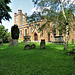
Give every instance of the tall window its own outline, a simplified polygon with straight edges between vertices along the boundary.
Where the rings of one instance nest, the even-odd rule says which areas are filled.
[[[53,35],[56,36],[56,30],[54,28],[53,33]]]
[[[33,32],[33,28],[31,28],[31,34]]]
[[[27,36],[27,29],[25,29],[25,36]]]
[[[22,38],[22,30],[20,30],[20,38]]]
[[[25,16],[22,16],[22,20],[25,21]]]
[[[59,35],[62,35],[62,30],[59,30]]]

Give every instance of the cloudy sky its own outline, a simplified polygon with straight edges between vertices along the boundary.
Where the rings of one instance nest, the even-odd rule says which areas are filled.
[[[10,21],[2,21],[2,25],[6,26],[4,27],[8,29],[9,32],[11,30],[11,26],[14,25],[14,14],[15,12],[18,13],[18,9],[22,9],[23,14],[24,13],[28,13],[26,14],[29,15],[35,10],[34,6],[32,2],[32,0],[11,0],[11,3],[9,5],[12,10],[12,12],[10,14],[12,18]]]

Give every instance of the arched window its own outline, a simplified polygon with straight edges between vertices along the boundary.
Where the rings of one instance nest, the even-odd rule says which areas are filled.
[[[22,38],[22,30],[20,30],[20,38]]]
[[[27,29],[25,29],[25,36],[27,36]]]
[[[33,28],[31,28],[31,34],[33,32]]]

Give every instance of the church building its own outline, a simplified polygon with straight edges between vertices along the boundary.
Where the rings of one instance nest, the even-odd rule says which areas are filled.
[[[59,30],[57,28],[55,33],[51,32],[50,31],[48,28],[46,30],[44,27],[42,31],[39,31],[39,27],[43,25],[45,22],[46,24],[46,19],[41,20],[36,22],[28,23],[27,22],[27,18],[26,20],[27,14],[28,13],[23,14],[21,8],[20,10],[19,8],[18,13],[14,13],[14,24],[17,24],[20,31],[20,32],[19,36],[20,34],[19,38],[23,40],[24,40],[24,36],[31,36],[30,40],[31,38],[31,42],[38,41],[39,42],[42,40],[40,39],[45,39],[46,42],[54,41],[54,36],[59,36],[60,34]],[[72,29],[73,32],[69,32],[69,41],[72,41],[72,39],[75,39],[75,31]],[[53,23],[55,22],[50,22],[50,27],[53,27],[55,25],[56,27],[57,23],[58,22]],[[65,34],[61,34],[63,37],[64,42],[65,40]]]

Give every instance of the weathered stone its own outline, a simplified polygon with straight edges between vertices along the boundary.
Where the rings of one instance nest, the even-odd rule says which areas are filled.
[[[64,44],[65,43],[63,39],[63,36],[55,36],[54,39],[53,43],[58,44]]]
[[[40,49],[45,49],[45,39],[43,40],[41,40],[40,47]]]
[[[29,45],[25,45],[24,50],[32,49],[31,48],[31,46]]]
[[[74,44],[74,39],[72,39],[72,44]]]
[[[33,44],[31,46],[32,49],[36,48],[36,46],[37,45]]]
[[[31,42],[30,37],[32,36],[24,36],[24,42],[26,46],[29,42]]]
[[[11,47],[12,46],[17,46],[18,44],[18,39],[11,39],[9,42],[9,46]]]
[[[18,39],[13,39],[13,46],[17,46],[18,44]]]
[[[9,44],[10,47],[13,46],[13,41],[14,40],[10,39]]]
[[[3,40],[1,38],[0,40],[0,46],[4,45],[3,44]]]

